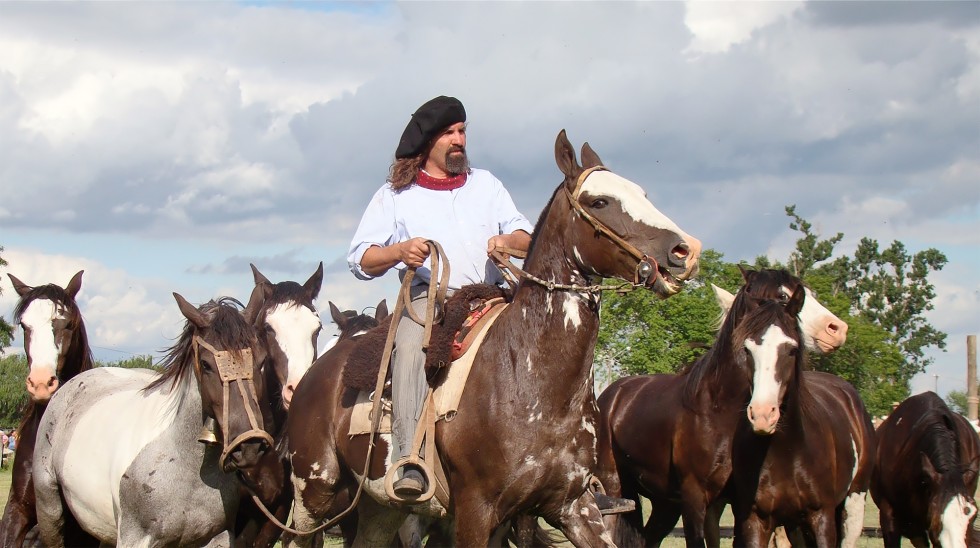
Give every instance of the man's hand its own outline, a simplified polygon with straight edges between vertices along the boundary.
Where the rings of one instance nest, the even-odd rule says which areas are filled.
[[[519,251],[526,252],[529,246],[531,238],[529,234],[521,229],[510,234],[498,235],[493,236],[488,240],[487,251],[488,254],[498,248],[507,248],[514,249]]]
[[[398,247],[400,261],[413,268],[417,268],[423,266],[425,260],[429,257],[430,249],[425,238],[415,238],[396,244]]]

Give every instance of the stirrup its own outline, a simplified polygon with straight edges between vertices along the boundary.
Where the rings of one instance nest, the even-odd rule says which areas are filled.
[[[434,475],[428,465],[422,460],[409,456],[401,459],[392,465],[386,473],[384,480],[385,493],[392,502],[399,504],[418,504],[426,502],[432,498],[436,488],[434,479]],[[418,497],[407,498],[400,495],[395,492],[395,477],[400,469],[405,465],[410,465],[415,468],[422,477],[426,488]],[[407,478],[402,478],[396,481],[401,481]]]

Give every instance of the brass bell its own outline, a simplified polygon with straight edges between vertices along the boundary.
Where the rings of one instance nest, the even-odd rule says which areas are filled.
[[[219,442],[216,433],[216,420],[212,417],[207,417],[204,422],[197,441],[209,445],[217,445]]]

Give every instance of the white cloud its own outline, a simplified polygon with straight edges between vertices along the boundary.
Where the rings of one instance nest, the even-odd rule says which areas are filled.
[[[767,2],[746,2],[689,0],[685,2],[686,12],[684,22],[694,37],[686,51],[693,54],[704,53],[725,53],[731,46],[746,42],[756,30],[767,26],[787,17],[800,8],[804,3],[793,1]]]

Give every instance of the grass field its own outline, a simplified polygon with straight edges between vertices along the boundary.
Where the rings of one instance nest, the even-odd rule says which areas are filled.
[[[11,482],[11,468],[0,469],[0,513],[5,506]],[[878,511],[869,495],[866,507],[865,527],[878,527]],[[881,538],[862,538],[857,545],[861,548],[873,546],[877,547],[881,546]],[[666,548],[676,548],[684,546],[683,538],[677,537],[670,537],[662,544]],[[733,526],[733,518],[729,508],[723,515],[721,525],[726,526]],[[339,539],[328,537],[327,546],[341,546]],[[732,539],[722,539],[722,547],[732,547]],[[645,513],[649,512],[649,507],[645,505]]]

